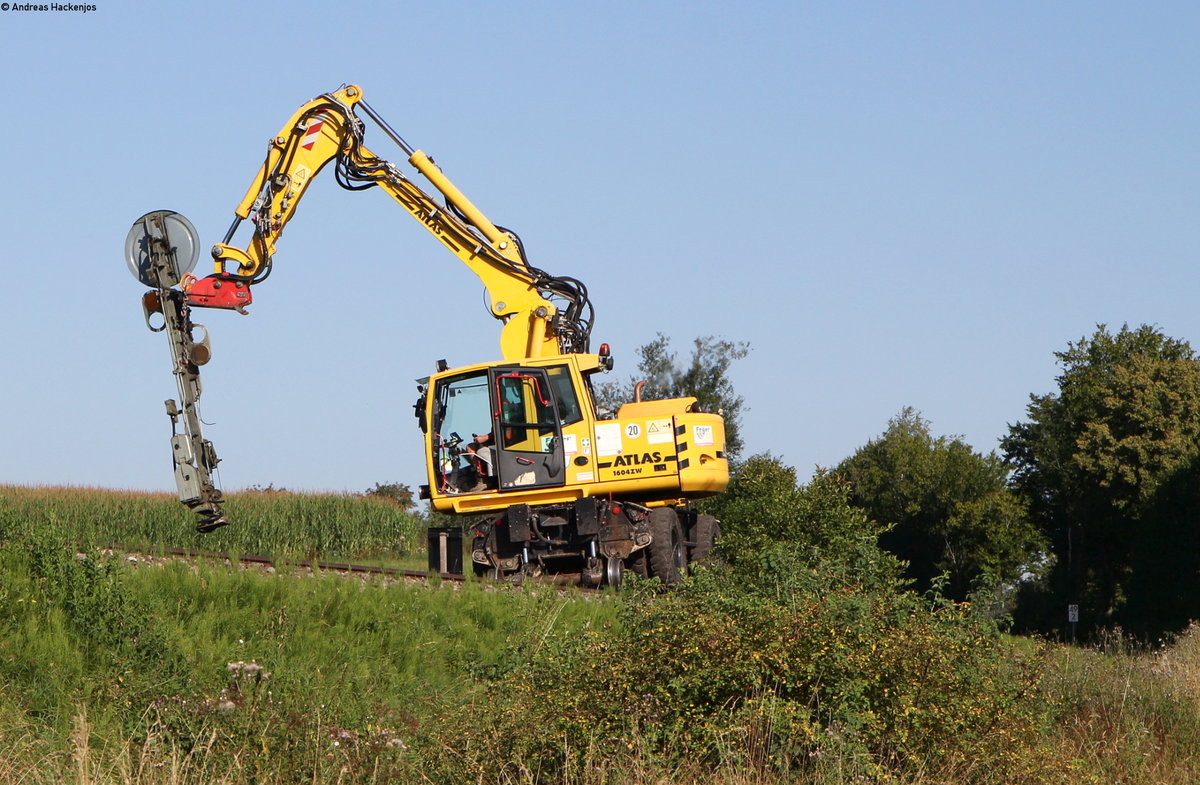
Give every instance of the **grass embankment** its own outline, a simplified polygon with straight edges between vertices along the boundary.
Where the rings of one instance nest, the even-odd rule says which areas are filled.
[[[1114,635],[1095,647],[1054,646],[1046,649],[1044,670],[1044,698],[1053,711],[1053,723],[1047,733],[1047,753],[1061,763],[1062,782],[1141,785],[1193,785],[1200,782],[1200,626],[1194,624],[1166,647],[1150,653]]]
[[[0,599],[3,640],[0,653],[0,782],[57,783],[67,775],[79,783],[167,783],[388,781],[413,767],[408,748],[422,723],[465,702],[473,676],[502,664],[513,640],[535,641],[551,627],[568,630],[599,622],[612,611],[602,604],[577,602],[553,593],[491,592],[478,585],[429,589],[324,576],[291,579],[222,567],[193,568],[179,563],[139,570],[100,556],[83,558],[48,541],[6,550],[0,567],[7,578]]]
[[[1008,638],[970,608],[764,561],[759,574],[714,570],[665,595],[649,590],[585,597],[534,589],[495,589],[476,584],[427,588],[321,576],[290,579],[226,567],[175,565],[140,569],[64,543],[129,510],[147,542],[168,546],[191,544],[156,534],[156,505],[173,501],[99,492],[90,511],[71,510],[67,495],[79,500],[93,492],[18,491],[3,489],[0,500],[0,783],[86,783],[107,784],[476,782],[623,785],[627,783],[997,785],[1108,783],[1179,785],[1200,781],[1200,632],[1191,632],[1160,652],[1074,648]],[[300,536],[252,548],[276,553],[304,546]],[[371,549],[342,541],[337,556],[369,556]],[[307,499],[273,499],[266,518]],[[327,516],[344,502],[317,502]]]

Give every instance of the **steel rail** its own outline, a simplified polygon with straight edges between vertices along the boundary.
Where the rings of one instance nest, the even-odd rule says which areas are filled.
[[[275,557],[187,548],[163,548],[150,552],[138,549],[132,549],[122,543],[108,543],[97,547],[106,550],[131,555],[151,556],[155,555],[227,561],[231,563],[320,570],[325,571],[426,580],[435,575],[442,580],[463,583],[467,582],[465,574],[435,572],[431,570],[416,570],[392,567],[320,560],[283,559]],[[598,588],[581,584],[579,573],[563,573],[554,575],[522,576],[521,582],[529,581],[537,584],[563,586],[573,585],[586,590],[594,590]],[[515,581],[498,581],[481,578],[475,578],[480,582],[495,585],[515,585]]]

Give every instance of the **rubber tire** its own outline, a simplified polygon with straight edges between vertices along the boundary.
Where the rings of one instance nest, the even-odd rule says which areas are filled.
[[[720,522],[712,515],[699,514],[692,527],[689,540],[694,543],[691,549],[689,560],[691,564],[702,563],[710,557],[720,536]]]
[[[635,574],[642,578],[649,578],[649,570],[647,552],[648,549],[644,548],[634,552],[626,559],[626,570]]]
[[[653,540],[649,548],[650,576],[656,577],[665,584],[674,584],[682,580],[687,566],[687,551],[682,526],[676,512],[670,508],[656,508],[649,513],[649,527]]]

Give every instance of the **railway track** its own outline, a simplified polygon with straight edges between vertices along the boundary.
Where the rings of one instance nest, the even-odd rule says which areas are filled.
[[[467,579],[463,574],[416,570],[382,566],[320,560],[283,559],[274,557],[187,548],[161,548],[152,553],[128,547],[121,543],[109,543],[99,547],[106,552],[122,555],[132,560],[179,559],[192,559],[227,562],[248,567],[256,566],[266,569],[284,568],[365,576],[378,576],[412,582],[427,582],[435,576],[442,581],[465,583]],[[476,578],[472,580],[495,585],[519,585],[525,582],[544,585],[573,586],[589,591],[596,588],[582,584],[578,573],[565,573],[556,575],[522,576],[517,580],[510,579],[498,581]]]

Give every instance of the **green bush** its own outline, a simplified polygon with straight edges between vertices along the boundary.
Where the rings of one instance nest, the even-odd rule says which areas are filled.
[[[835,476],[819,472],[807,486],[798,486],[795,471],[769,456],[759,455],[748,460],[737,468],[725,493],[705,503],[704,510],[721,519],[720,555],[732,566],[749,591],[772,593],[778,600],[786,602],[788,593],[807,589],[817,590],[831,581],[882,590],[897,587],[902,564],[877,546],[881,527],[868,519],[863,511],[849,504],[849,486]]]
[[[467,712],[448,718],[417,742],[425,749],[453,750],[440,758],[436,780],[618,782],[640,768],[661,772],[742,771],[761,778],[828,777],[840,781],[908,781],[935,766],[954,782],[1007,782],[1028,774],[1028,752],[1036,742],[1041,716],[1036,659],[1016,656],[1004,642],[994,621],[965,604],[900,590],[898,562],[877,548],[877,528],[847,502],[845,485],[826,475],[798,488],[792,471],[762,456],[741,466],[727,497],[707,508],[722,517],[724,565],[701,571],[673,590],[658,591],[653,583],[621,595],[619,619],[609,626],[568,635],[551,634],[495,679]]]
[[[811,772],[833,761],[871,778],[918,771],[930,761],[979,773],[1013,772],[1037,731],[1036,675],[1032,666],[1005,658],[996,629],[963,604],[933,606],[912,594],[865,593],[846,587],[784,605],[744,590],[726,576],[711,572],[649,602],[624,602],[620,625],[549,640],[538,656],[493,686],[480,709],[492,729],[489,742],[454,763],[479,776],[496,767],[496,756],[549,778],[578,779],[589,762],[646,754],[669,768],[686,764],[781,773]]]

